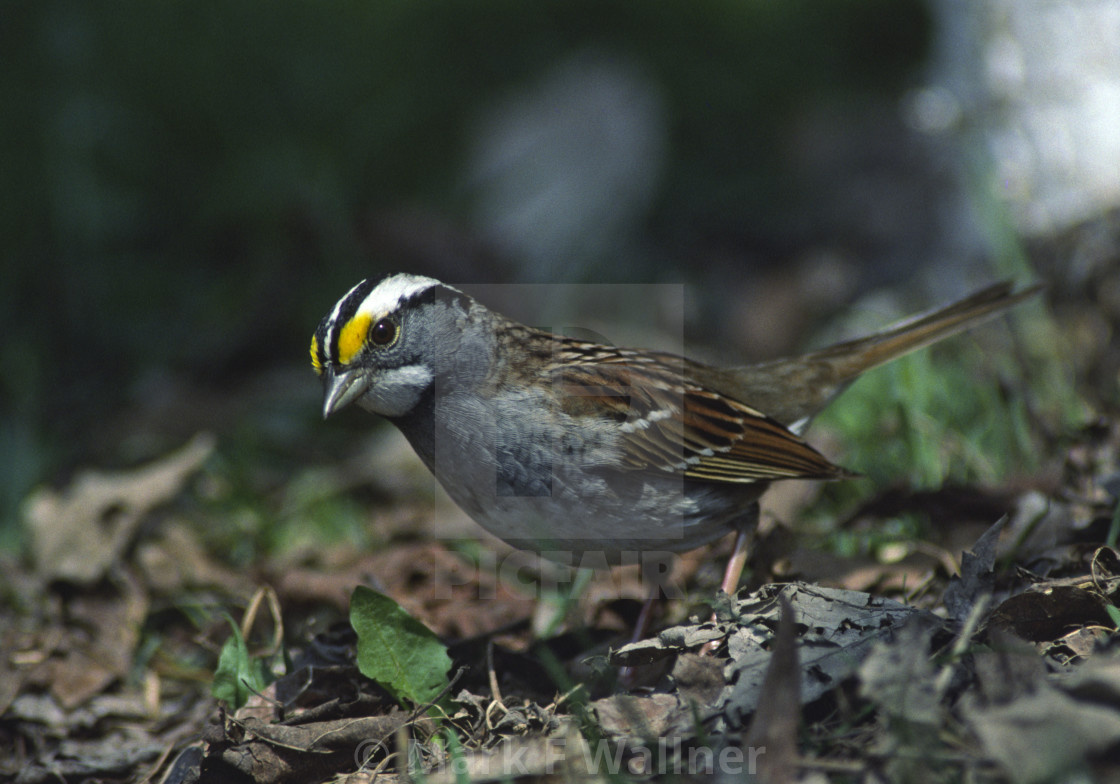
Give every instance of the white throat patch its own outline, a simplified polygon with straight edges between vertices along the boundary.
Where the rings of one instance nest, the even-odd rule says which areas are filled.
[[[415,407],[423,394],[432,383],[433,375],[430,369],[420,365],[410,365],[382,372],[363,397],[359,399],[358,405],[374,413],[388,417],[399,417],[405,415]]]

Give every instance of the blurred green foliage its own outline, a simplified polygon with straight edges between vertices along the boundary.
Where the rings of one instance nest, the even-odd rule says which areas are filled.
[[[843,554],[867,553],[882,545],[921,538],[928,521],[921,512],[894,520],[881,521],[872,529],[849,531],[836,528],[837,520],[876,493],[901,482],[913,490],[936,490],[945,484],[993,486],[1009,478],[1030,476],[1053,457],[1045,437],[1077,429],[1089,415],[1088,405],[1076,392],[1054,325],[1040,301],[1022,303],[1009,314],[1010,328],[1003,337],[984,333],[1000,329],[998,321],[894,361],[861,377],[819,416],[813,426],[836,433],[845,453],[836,460],[846,467],[861,473],[867,479],[827,484],[823,503],[815,505],[808,516],[825,532],[824,547]]]
[[[5,338],[0,345],[0,422],[0,520],[7,522],[30,483],[88,453],[91,423],[138,403],[137,378],[150,369],[174,369],[220,387],[270,363],[304,357],[307,336],[326,307],[357,279],[396,266],[392,257],[372,256],[360,229],[365,214],[400,205],[425,205],[454,220],[468,210],[460,180],[466,130],[486,105],[571,52],[591,48],[638,59],[658,82],[668,111],[669,147],[663,190],[648,220],[652,238],[673,249],[747,214],[772,233],[796,233],[798,194],[781,166],[790,115],[812,95],[897,89],[922,60],[930,26],[922,2],[892,0],[696,0],[638,4],[620,0],[459,2],[244,0],[82,2],[78,0],[13,0],[0,8],[0,145],[0,315]]]
[[[872,480],[872,484],[882,488],[896,479],[899,466],[906,466],[908,484],[915,489],[936,489],[946,482],[992,482],[1015,472],[1028,472],[1038,465],[1032,443],[1021,424],[1025,414],[1022,400],[1006,394],[997,376],[978,380],[975,369],[984,366],[975,345],[969,345],[967,337],[957,337],[965,346],[954,346],[951,359],[935,360],[935,351],[922,351],[902,358],[866,375],[821,415],[821,424],[834,427],[845,434],[844,442],[849,451],[846,463]]]

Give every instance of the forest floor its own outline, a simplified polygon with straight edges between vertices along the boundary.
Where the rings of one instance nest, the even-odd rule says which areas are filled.
[[[819,486],[774,498],[753,542],[748,574],[737,597],[716,596],[729,541],[676,558],[646,640],[627,642],[647,590],[635,565],[590,575],[549,565],[484,536],[435,489],[402,440],[385,430],[295,476],[274,467],[247,469],[222,438],[203,433],[155,460],[125,471],[83,470],[55,489],[41,489],[25,503],[29,555],[5,557],[0,584],[11,610],[0,617],[0,777],[15,781],[316,781],[741,780],[751,772],[764,781],[1042,781],[1119,779],[1120,717],[1120,511],[1120,418],[1093,390],[1115,388],[1119,348],[1110,342],[1120,309],[1085,292],[1115,291],[1097,281],[1073,292],[1056,285],[1046,296],[1064,335],[1106,335],[1081,355],[1077,379],[1092,415],[1047,439],[1036,469],[996,483],[960,483],[919,491],[900,484],[874,490],[832,524],[828,542],[864,540],[893,521],[921,518],[920,535],[870,547],[823,547],[792,513],[816,502]],[[373,587],[429,629],[450,661],[445,682],[427,699],[402,699],[402,685],[371,681],[350,622],[352,593],[359,584]],[[383,630],[383,653],[406,679],[420,669],[391,636],[414,627]],[[1116,262],[1100,269],[1101,281],[1118,279]]]

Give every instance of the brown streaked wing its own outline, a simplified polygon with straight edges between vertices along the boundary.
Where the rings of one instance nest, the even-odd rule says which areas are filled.
[[[785,478],[811,478],[834,479],[850,477],[851,473],[831,463],[815,449],[778,422],[743,404],[707,389],[691,388],[685,395],[685,427],[691,437],[704,445],[693,448],[693,454],[699,458],[684,470],[685,477],[726,482],[745,482]]]
[[[785,478],[841,478],[853,475],[832,463],[783,425],[746,405],[682,379],[679,358],[590,345],[569,343],[551,372],[563,395],[562,410],[573,415],[610,415],[620,424],[624,465],[631,470],[657,470],[697,480],[725,483],[747,483]]]

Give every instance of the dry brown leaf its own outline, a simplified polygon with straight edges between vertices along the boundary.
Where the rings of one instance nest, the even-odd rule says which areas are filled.
[[[994,568],[1000,535],[1008,523],[1006,515],[988,528],[970,549],[962,554],[960,570],[960,574],[952,578],[944,593],[943,599],[952,620],[959,626],[963,625],[978,601],[992,593],[995,581]]]
[[[63,709],[70,710],[83,704],[116,681],[126,678],[131,669],[143,622],[148,611],[149,603],[143,589],[132,579],[121,573],[113,586],[73,597],[67,606],[67,622],[56,627],[52,634],[42,636],[38,641],[37,664],[26,673],[25,680],[49,691]]]
[[[1013,781],[1029,784],[1056,779],[1059,774],[1085,767],[1120,742],[1120,658],[1093,659],[1061,678],[1047,677],[1045,664],[1033,646],[993,629],[991,649],[975,656],[976,671],[980,681],[980,695],[966,694],[961,703],[962,715],[982,742],[985,752],[996,761]]]
[[[1112,625],[1105,607],[1107,601],[1097,591],[1071,585],[1045,583],[1034,586],[1029,590],[1006,599],[992,613],[988,621],[991,626],[1007,629],[1022,638],[1035,642],[1047,642],[1059,639],[1071,631],[1086,626]]]
[[[660,631],[656,637],[629,643],[616,650],[611,651],[609,658],[611,664],[617,666],[640,666],[652,663],[678,654],[697,649],[706,644],[726,637],[728,632],[724,625],[707,622],[702,624],[674,627]]]
[[[160,527],[160,531],[150,540],[145,540],[137,546],[134,562],[142,575],[143,582],[155,592],[169,597],[183,590],[202,587],[213,587],[235,596],[248,596],[253,592],[254,581],[241,570],[235,570],[217,560],[207,551],[194,527],[182,521],[172,519]]]
[[[728,683],[719,703],[720,712],[732,726],[739,726],[759,705],[764,674],[769,664],[769,653],[764,646],[777,619],[779,594],[786,596],[797,613],[801,656],[801,700],[811,702],[838,685],[853,673],[876,641],[888,639],[910,620],[935,629],[944,623],[931,613],[898,602],[861,593],[799,583],[767,585],[737,606],[743,624],[727,642],[731,659],[726,672]]]
[[[712,705],[724,687],[723,664],[717,657],[686,653],[679,656],[672,670],[672,677],[683,699],[688,703],[705,708]]]
[[[930,633],[916,624],[907,624],[900,631],[894,640],[889,642],[877,641],[859,669],[860,694],[880,707],[888,716],[914,724],[936,726],[942,718],[935,683],[935,671],[930,659]]]
[[[646,696],[621,694],[594,701],[593,706],[603,731],[612,736],[623,736],[641,743],[667,735],[678,724],[686,711],[679,698],[670,694],[653,694]]]
[[[315,780],[327,780],[340,769],[347,769],[362,763],[369,754],[391,747],[394,732],[407,722],[408,714],[397,710],[385,716],[358,717],[296,725],[268,723],[252,718],[237,722],[230,722],[221,734],[215,733],[208,739],[207,755],[210,759],[202,765],[215,780],[223,780],[245,775],[258,784],[283,784]]]
[[[61,580],[87,585],[103,577],[128,545],[141,522],[152,509],[168,501],[179,493],[188,477],[197,471],[214,450],[215,440],[211,434],[199,434],[178,451],[138,469],[115,473],[88,471],[79,474],[72,484],[61,492],[41,488],[30,495],[24,506],[24,521],[30,533],[37,574],[46,581]]]
[[[1120,713],[1114,708],[1077,700],[1042,681],[1030,692],[1002,705],[981,707],[975,699],[967,698],[962,703],[962,713],[983,744],[985,752],[996,761],[1011,779],[1022,784],[1051,781],[1088,763],[1090,757],[1101,754],[1120,743]]]
[[[592,749],[573,724],[568,722],[561,731],[548,736],[515,737],[504,740],[494,749],[483,752],[468,752],[424,777],[427,784],[457,784],[464,781],[480,784],[485,782],[544,781],[584,783],[617,781],[619,773],[625,774],[628,770],[622,749],[618,744],[608,749],[601,741],[599,749]]]
[[[1105,644],[1115,633],[1114,629],[1102,626],[1087,626],[1073,631],[1065,635],[1044,648],[1046,655],[1061,664],[1071,664],[1084,659],[1088,659],[1098,646]]]
[[[1057,681],[1062,690],[1078,698],[1102,704],[1106,704],[1120,710],[1120,656],[1101,654],[1072,669],[1066,676]]]

